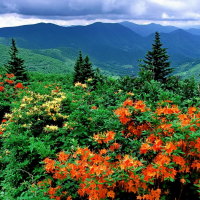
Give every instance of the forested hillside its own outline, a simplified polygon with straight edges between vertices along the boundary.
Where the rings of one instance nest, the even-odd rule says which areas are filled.
[[[134,199],[143,200],[197,200],[199,196],[200,184],[199,174],[200,166],[199,162],[200,146],[200,87],[199,82],[192,78],[182,79],[172,74],[173,69],[171,65],[167,50],[162,43],[160,34],[156,31],[151,47],[147,52],[139,69],[138,77],[128,76],[120,77],[106,76],[92,66],[91,59],[80,51],[76,56],[73,72],[60,74],[52,73],[48,74],[36,72],[30,72],[26,66],[24,60],[27,51],[17,48],[15,39],[13,39],[7,55],[8,59],[0,75],[0,189],[0,199],[4,200],[108,200],[112,199],[119,200],[130,200]],[[55,49],[50,50],[40,50],[44,58],[49,58],[50,62],[59,58],[63,59],[63,54]],[[29,55],[39,59],[38,55],[30,51]],[[54,57],[50,59],[47,55]]]
[[[200,46],[200,36],[197,34],[193,34],[192,30],[182,30],[175,27],[156,25],[157,24],[143,25],[137,25],[130,23],[129,24],[125,23],[120,24],[116,23],[96,23],[85,26],[80,26],[64,27],[51,24],[40,23],[40,24],[6,28],[1,28],[0,31],[1,43],[8,45],[11,38],[15,38],[19,47],[32,50],[31,52],[48,56],[48,58],[45,57],[41,58],[49,63],[49,56],[58,60],[50,60],[56,63],[56,72],[60,70],[57,68],[58,64],[61,71],[66,68],[63,64],[58,62],[60,61],[65,62],[69,67],[75,63],[76,56],[81,49],[84,55],[89,55],[94,65],[98,67],[107,73],[114,75],[137,75],[140,63],[138,60],[143,59],[146,52],[151,46],[151,42],[154,36],[154,31],[160,31],[163,42],[169,53],[171,64],[175,69],[174,73],[185,76],[187,74],[194,76],[198,78],[193,62],[199,59],[200,55],[200,51],[198,47]],[[44,71],[40,65],[36,66],[38,62],[31,62],[30,64]],[[179,66],[184,66],[186,63],[188,67],[185,72],[182,68],[179,72]],[[50,63],[47,72],[51,71],[51,66]]]

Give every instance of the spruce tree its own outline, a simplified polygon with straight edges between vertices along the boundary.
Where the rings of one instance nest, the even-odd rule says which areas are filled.
[[[5,64],[6,70],[6,72],[10,74],[14,74],[17,80],[24,81],[25,83],[28,79],[27,71],[26,70],[24,66],[24,60],[18,57],[18,50],[16,46],[16,43],[14,39],[12,39],[11,47],[10,50],[9,55],[10,53],[10,59],[6,65]]]
[[[74,69],[74,77],[73,81],[74,83],[78,82],[82,82],[80,83],[84,82],[82,81],[83,71],[82,73],[83,66],[83,62],[82,53],[80,50],[79,55],[79,56],[75,64]]]
[[[84,77],[84,81],[88,80],[90,78],[94,78],[94,72],[92,68],[92,64],[91,64],[88,56],[86,56],[84,60],[84,66],[83,71]]]
[[[91,64],[88,56],[86,56],[83,60],[82,53],[80,50],[79,55],[79,56],[75,64],[74,69],[74,78],[73,82],[75,83],[77,82],[84,83],[90,78],[94,78],[94,70],[92,68],[92,64]]]
[[[170,62],[168,61],[169,57],[167,54],[166,48],[162,48],[163,45],[162,44],[160,39],[160,35],[157,31],[155,34],[155,39],[153,44],[152,45],[152,50],[147,52],[146,57],[145,55],[144,65],[142,65],[142,69],[140,70],[147,70],[152,72],[153,79],[164,83],[165,82],[166,82],[168,76],[172,73],[173,69],[170,66]]]

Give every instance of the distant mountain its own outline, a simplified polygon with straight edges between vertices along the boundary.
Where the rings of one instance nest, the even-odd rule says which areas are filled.
[[[48,61],[51,58],[62,63],[61,69],[65,68],[66,64],[70,63],[71,70],[72,69],[79,51],[81,49],[84,55],[89,55],[91,61],[94,65],[111,74],[125,75],[133,74],[137,74],[138,70],[139,59],[143,59],[147,51],[151,49],[152,41],[153,43],[155,29],[151,28],[152,33],[145,37],[133,31],[121,24],[115,23],[96,23],[86,26],[81,26],[63,27],[52,24],[48,24],[40,23],[40,24],[21,26],[17,27],[3,28],[0,29],[0,43],[8,45],[9,38],[15,38],[17,41],[17,46],[23,48],[30,49],[30,52],[41,56],[46,56]],[[148,26],[140,26],[141,30],[147,33],[147,27],[157,27],[166,32],[161,33],[161,40],[168,52],[172,66],[178,70],[178,66],[196,59],[200,58],[200,36],[191,34],[191,33],[175,27],[165,27],[158,25],[152,24]],[[42,68],[43,62],[41,61],[40,67]]]
[[[196,35],[200,35],[200,29],[194,28],[189,29],[185,30],[189,33]]]
[[[151,34],[157,32],[155,31],[162,33],[169,33],[178,29],[177,27],[171,26],[164,26],[157,24],[153,23],[145,25],[141,25],[133,23],[127,21],[119,23],[126,27],[138,34],[142,36],[147,36]]]

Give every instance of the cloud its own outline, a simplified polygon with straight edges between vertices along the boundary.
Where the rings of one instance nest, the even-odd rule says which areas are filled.
[[[200,7],[199,0],[0,0],[0,23],[2,20],[2,18],[9,19],[13,16],[21,22],[24,21],[38,21],[39,19],[43,21],[47,21],[51,20],[56,21],[63,21],[67,20],[72,22],[77,20],[82,21],[110,20],[145,20],[160,21],[167,20],[171,21],[178,20],[176,21],[185,20],[196,20],[196,21],[200,19]],[[14,20],[11,21],[14,23]]]

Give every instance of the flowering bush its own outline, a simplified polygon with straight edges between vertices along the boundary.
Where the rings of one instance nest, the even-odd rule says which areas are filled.
[[[11,103],[17,95],[20,89],[24,89],[25,88],[22,83],[18,83],[15,81],[15,77],[14,74],[1,74],[0,77],[0,122],[3,119],[4,115],[10,111]]]
[[[199,161],[200,143],[199,135],[200,125],[200,112],[199,108],[193,107],[189,107],[187,112],[182,112],[177,105],[170,101],[166,101],[160,102],[156,108],[148,108],[143,101],[134,101],[127,99],[121,107],[114,111],[123,125],[123,130],[120,132],[109,131],[104,133],[95,134],[93,138],[95,142],[100,144],[105,148],[91,149],[89,147],[79,148],[75,151],[66,153],[62,151],[57,155],[57,159],[52,159],[48,158],[44,159],[46,173],[53,174],[51,180],[46,186],[50,185],[47,194],[52,199],[66,199],[87,198],[93,200],[110,198],[115,199],[127,199],[120,195],[131,195],[132,198],[144,200],[169,199],[193,199],[198,198],[199,179],[198,175],[200,167]],[[70,181],[76,184],[76,190],[67,185]],[[130,147],[124,151],[125,147],[130,145],[128,141],[135,142],[135,146]],[[41,189],[45,184],[38,184]]]

